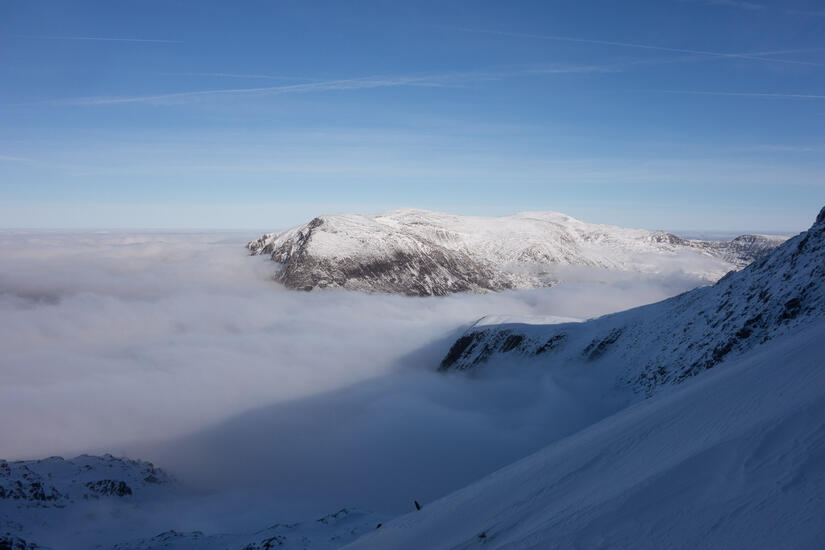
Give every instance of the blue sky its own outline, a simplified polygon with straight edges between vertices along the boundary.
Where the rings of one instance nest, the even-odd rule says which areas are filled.
[[[825,201],[825,6],[821,1],[751,2],[731,0],[439,2],[208,2],[140,1],[73,2],[0,0],[0,227],[195,227],[273,229],[299,223],[320,213],[351,212],[371,213],[401,207],[419,207],[460,213],[497,215],[527,210],[558,210],[589,221],[671,230],[796,231],[806,228]]]

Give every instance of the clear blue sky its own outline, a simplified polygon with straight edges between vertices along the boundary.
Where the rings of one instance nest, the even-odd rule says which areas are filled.
[[[304,221],[316,214],[349,211],[368,213],[400,207],[419,207],[471,214],[502,214],[526,210],[558,210],[590,221],[675,230],[802,230],[825,202],[825,5],[821,1],[755,2],[730,0],[572,1],[277,2],[0,0],[0,227],[195,227],[278,228]]]

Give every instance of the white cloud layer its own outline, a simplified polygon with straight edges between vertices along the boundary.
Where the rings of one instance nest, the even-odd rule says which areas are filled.
[[[612,404],[581,401],[547,374],[514,370],[475,377],[443,376],[433,372],[457,333],[485,314],[593,316],[657,300],[694,287],[698,283],[680,271],[656,278],[620,275],[589,277],[589,282],[533,291],[426,299],[332,291],[305,293],[286,291],[270,279],[276,266],[266,258],[246,256],[243,242],[254,235],[239,234],[89,232],[69,234],[56,232],[0,232],[0,458],[13,459],[107,451],[152,459],[190,482],[217,487],[268,487],[277,494],[320,510],[346,504],[391,510],[405,509],[410,498],[430,499],[474,479],[603,414]]]

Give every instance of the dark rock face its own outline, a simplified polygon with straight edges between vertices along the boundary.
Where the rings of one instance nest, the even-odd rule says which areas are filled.
[[[42,476],[25,465],[21,465],[19,471],[13,472],[10,464],[4,461],[0,465],[0,499],[6,499],[45,503],[65,498],[65,496],[53,486],[47,483]]]
[[[650,395],[662,386],[680,382],[756,346],[801,327],[815,319],[825,317],[825,222],[821,214],[810,230],[787,241],[772,253],[756,261],[741,271],[730,273],[713,286],[697,289],[658,303],[610,315],[583,323],[570,323],[555,325],[532,325],[512,324],[472,328],[457,340],[441,363],[439,370],[467,370],[492,360],[510,358],[556,365],[581,365],[582,369],[589,363],[609,362],[615,370],[619,384],[631,386],[636,391]]]
[[[8,534],[0,535],[0,550],[48,550],[48,549],[31,542],[27,542],[25,539]]]
[[[500,290],[512,288],[512,283],[499,277],[490,269],[465,256],[440,250],[431,251],[428,255],[413,255],[398,251],[387,258],[356,258],[344,260],[333,260],[311,256],[300,250],[298,256],[291,256],[274,278],[290,289],[307,291],[319,288],[342,288],[419,296],[441,296],[459,292],[483,290]]]
[[[606,352],[610,346],[616,343],[623,331],[620,327],[612,330],[605,338],[595,339],[583,350],[583,355],[590,361],[596,360]]]
[[[132,494],[131,488],[123,481],[119,481],[107,479],[92,482],[88,482],[84,485],[89,489],[90,494],[94,496],[109,496],[124,497]]]

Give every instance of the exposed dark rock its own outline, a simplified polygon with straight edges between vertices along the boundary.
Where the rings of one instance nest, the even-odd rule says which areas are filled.
[[[551,337],[540,347],[535,351],[535,356],[553,350],[557,348],[563,343],[567,336],[568,335],[561,333],[563,334],[558,334]]]
[[[459,338],[451,347],[447,354],[442,361],[439,370],[446,370],[455,363],[474,342],[473,336],[466,335]]]
[[[107,479],[91,482],[87,482],[85,485],[89,490],[92,495],[101,496],[111,496],[122,497],[132,495],[132,489],[123,481]]]
[[[623,330],[619,328],[613,330],[604,338],[600,340],[594,340],[584,349],[583,354],[587,356],[588,360],[595,360],[604,354],[610,346],[616,342],[622,334]]]
[[[0,550],[48,550],[48,549],[32,542],[29,542],[22,538],[7,533],[4,535],[0,535]]]
[[[524,339],[524,335],[515,334],[507,336],[500,348],[500,352],[507,352],[511,351],[515,349],[521,344]]]

